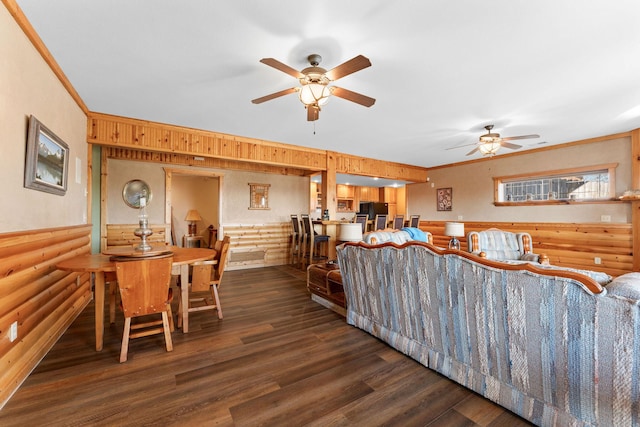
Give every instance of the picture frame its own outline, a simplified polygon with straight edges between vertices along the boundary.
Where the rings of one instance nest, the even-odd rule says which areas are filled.
[[[65,195],[67,188],[69,153],[69,148],[67,144],[32,115],[29,119],[29,124],[27,136],[24,181],[24,187],[57,195]]]
[[[451,187],[447,188],[441,188],[437,189],[437,211],[452,211],[452,188]]]
[[[249,183],[250,189],[250,203],[249,210],[269,210],[269,190],[270,184],[253,183]]]

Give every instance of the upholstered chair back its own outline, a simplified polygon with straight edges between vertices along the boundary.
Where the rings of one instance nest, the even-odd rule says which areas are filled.
[[[478,232],[475,231],[469,232],[467,237],[468,251],[477,254],[483,251],[487,259],[502,260],[523,260],[524,255],[532,252],[532,240],[529,233],[516,233],[504,231],[497,229],[490,229]]]

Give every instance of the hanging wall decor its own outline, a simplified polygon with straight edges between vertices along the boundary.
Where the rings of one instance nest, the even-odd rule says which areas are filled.
[[[441,188],[437,189],[437,211],[452,211],[452,188],[448,188]]]

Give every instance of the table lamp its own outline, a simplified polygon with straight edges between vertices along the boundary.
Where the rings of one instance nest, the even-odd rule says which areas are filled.
[[[362,230],[362,225],[359,223],[344,223],[340,225],[340,233],[338,237],[338,241],[349,242],[354,242],[361,241],[363,237]]]
[[[189,210],[184,220],[189,222],[188,227],[188,235],[192,236],[197,234],[197,226],[196,222],[203,220],[197,210],[193,209]]]
[[[460,241],[456,238],[464,236],[464,224],[456,222],[446,222],[445,225],[444,234],[452,238],[449,242],[449,249],[460,250]]]

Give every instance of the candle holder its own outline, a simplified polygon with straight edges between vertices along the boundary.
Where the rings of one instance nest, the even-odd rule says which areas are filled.
[[[141,238],[141,243],[134,249],[137,251],[142,251],[142,252],[151,250],[152,246],[147,241],[148,237],[154,233],[148,226],[148,219],[146,211],[146,197],[140,197],[139,204],[139,228],[134,230],[134,235],[135,235]]]

